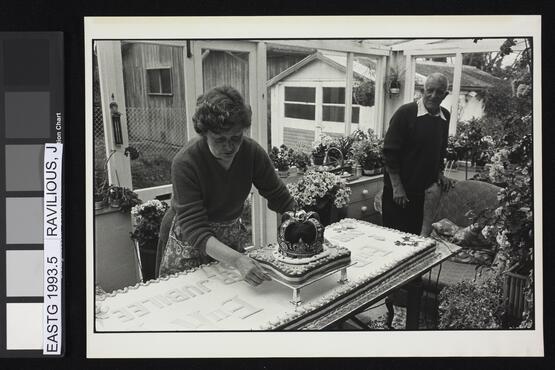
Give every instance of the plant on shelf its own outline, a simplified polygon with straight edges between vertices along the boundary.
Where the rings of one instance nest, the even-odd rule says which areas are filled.
[[[112,150],[100,168],[95,164],[93,193],[96,210],[104,208],[108,203],[115,208],[120,207],[121,201],[132,197],[133,195],[125,194],[121,187],[112,185],[109,185],[108,174],[108,164],[115,154],[120,153],[116,150]],[[137,159],[139,157],[139,153],[137,149],[131,146],[127,146],[124,150],[123,154],[133,160]],[[124,208],[128,208],[125,204]]]
[[[333,142],[333,138],[327,135],[322,134],[318,139],[313,142],[312,151],[312,156],[314,165],[322,165],[325,157],[326,152],[330,146]]]
[[[333,139],[333,140],[329,146],[337,148],[342,153],[344,161],[351,159],[352,155],[351,149],[353,144],[355,140],[353,136],[349,135],[350,136],[341,136]],[[329,156],[337,159],[339,159],[333,156],[338,153],[333,152],[329,152]]]
[[[94,198],[95,210],[103,209],[106,205],[107,201],[107,193],[108,185],[104,178],[98,175],[97,171],[95,171],[94,182]]]
[[[131,214],[133,221],[134,229],[129,235],[138,245],[141,256],[141,264],[144,279],[147,280],[154,278],[155,259],[161,224],[164,216],[169,207],[167,204],[158,200],[151,200],[135,206],[131,209]]]
[[[269,156],[274,166],[278,171],[280,177],[287,177],[288,175],[289,168],[291,164],[291,158],[293,153],[293,149],[288,148],[286,145],[282,144],[279,148],[273,146],[270,152]]]
[[[110,185],[107,190],[107,198],[110,205],[115,208],[119,208],[122,213],[126,213],[130,211],[132,207],[141,203],[141,201],[136,193],[131,190],[127,188],[114,185]]]
[[[332,208],[344,208],[348,203],[350,198],[351,190],[340,176],[327,172],[307,171],[303,177],[298,182],[287,184],[287,188],[297,203],[298,207],[307,211],[316,211],[320,216],[322,222],[325,226],[337,220],[332,220]]]
[[[359,140],[354,142],[352,147],[353,159],[359,163],[365,174],[370,175],[380,173],[383,167],[383,156],[382,152],[383,144],[383,140],[378,138],[371,129],[369,129],[365,139]]]
[[[292,155],[291,159],[291,163],[296,166],[298,170],[300,173],[304,173],[307,169],[310,164],[310,158],[308,154],[303,151],[299,150],[295,150]]]

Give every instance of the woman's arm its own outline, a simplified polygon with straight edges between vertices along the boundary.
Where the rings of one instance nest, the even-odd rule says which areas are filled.
[[[254,286],[258,285],[265,280],[272,280],[255,261],[249,257],[234,250],[218,240],[216,237],[212,236],[206,240],[206,253],[211,257],[219,261],[235,267],[237,268],[246,282]]]

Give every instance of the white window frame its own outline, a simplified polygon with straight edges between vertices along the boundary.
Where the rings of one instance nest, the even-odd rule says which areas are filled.
[[[288,119],[297,120],[310,121],[314,121],[316,120],[316,116],[317,96],[316,98],[317,93],[317,89],[316,87],[308,86],[296,86],[284,85],[283,88],[283,97],[284,95],[283,104],[283,117]],[[288,87],[296,87],[313,88],[315,92],[315,99],[313,103],[312,102],[308,102],[290,101],[285,100],[285,89]],[[314,120],[309,120],[300,118],[290,117],[285,117],[285,104],[309,105],[315,107],[315,116]]]

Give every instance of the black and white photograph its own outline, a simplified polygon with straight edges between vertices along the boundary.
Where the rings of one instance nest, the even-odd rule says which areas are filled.
[[[537,204],[541,193],[539,70],[538,30],[532,17],[510,17],[492,34],[489,22],[461,16],[453,29],[426,26],[427,17],[410,18],[420,30],[414,33],[401,17],[387,20],[399,30],[380,31],[385,18],[305,17],[301,27],[295,17],[270,18],[154,19],[86,19],[87,169],[87,296],[89,352],[93,357],[202,356],[212,352],[202,345],[243,339],[260,349],[211,348],[223,357],[245,354],[331,356],[324,347],[313,348],[315,343],[344,341],[354,346],[337,352],[360,356],[435,354],[443,356],[510,353],[502,344],[531,338],[522,353],[542,353],[541,266],[542,246]],[[271,350],[261,345],[267,340],[282,346]],[[376,345],[365,352],[359,338]],[[437,347],[417,342],[436,337]],[[315,338],[307,348],[295,348],[308,338]],[[228,35],[217,27],[220,22],[230,28]],[[449,24],[449,17],[438,17],[438,24]],[[395,349],[393,343],[413,343]],[[467,346],[454,346],[457,337]],[[523,21],[520,31],[510,26]],[[483,347],[472,343],[479,336]],[[452,339],[441,342],[443,332]]]

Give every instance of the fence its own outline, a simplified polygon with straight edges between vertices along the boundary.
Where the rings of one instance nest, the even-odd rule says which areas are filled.
[[[128,107],[126,111],[128,131],[129,145],[139,151],[139,158],[131,161],[131,171],[134,190],[138,189],[168,184],[171,182],[170,172],[172,159],[187,141],[185,108],[144,108]],[[94,107],[94,125],[95,175],[102,170],[106,158],[101,107]]]

